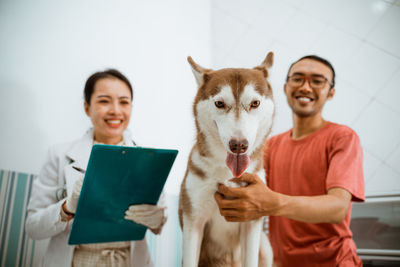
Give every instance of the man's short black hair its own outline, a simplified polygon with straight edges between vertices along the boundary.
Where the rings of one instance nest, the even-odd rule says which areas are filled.
[[[119,71],[115,69],[107,69],[107,70],[94,73],[88,78],[85,84],[84,93],[84,98],[87,104],[90,104],[90,100],[92,95],[94,91],[94,87],[97,81],[104,78],[115,78],[125,83],[128,87],[130,91],[132,99],[133,99],[133,90],[131,85],[128,79]]]
[[[291,64],[287,74],[287,78],[290,72],[290,71],[294,64],[298,63],[300,61],[305,59],[309,59],[317,61],[325,65],[330,68],[332,72],[332,76],[331,87],[332,89],[335,85],[335,71],[331,63],[327,60],[323,58],[316,55],[307,55],[299,59]]]

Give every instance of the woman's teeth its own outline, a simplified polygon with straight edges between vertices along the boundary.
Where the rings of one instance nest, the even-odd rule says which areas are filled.
[[[107,123],[112,124],[120,124],[121,122],[121,120],[106,120]]]

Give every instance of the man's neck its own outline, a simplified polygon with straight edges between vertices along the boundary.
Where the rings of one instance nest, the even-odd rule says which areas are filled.
[[[305,117],[300,117],[295,114],[293,114],[293,127],[292,134],[291,138],[294,140],[299,140],[304,138],[311,134],[320,129],[327,124],[327,120],[326,122],[322,117],[321,114],[317,114],[313,116]]]

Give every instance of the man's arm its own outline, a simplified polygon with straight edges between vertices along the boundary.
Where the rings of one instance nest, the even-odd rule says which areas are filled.
[[[246,173],[239,178],[231,179],[235,182],[243,181],[248,183],[247,187],[235,188],[227,187],[224,185],[219,185],[218,190],[215,194],[215,198],[219,207],[221,215],[228,221],[236,221],[236,222],[253,220],[265,216],[281,216],[298,221],[310,223],[341,223],[344,219],[347,213],[351,199],[351,195],[347,190],[340,188],[333,188],[329,190],[326,195],[314,196],[289,196],[275,192],[268,188],[260,179],[257,175]]]

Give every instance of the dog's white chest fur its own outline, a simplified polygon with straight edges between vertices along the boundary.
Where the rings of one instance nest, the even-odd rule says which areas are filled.
[[[200,255],[192,255],[186,257],[198,257],[201,265],[200,266],[241,266],[241,253],[243,242],[241,243],[240,223],[228,222],[220,214],[214,195],[217,190],[218,183],[224,183],[225,185],[237,187],[238,185],[228,181],[233,177],[229,169],[224,165],[208,165],[201,161],[194,161],[190,164],[197,166],[202,166],[204,170],[204,177],[200,177],[189,170],[183,185],[185,188],[192,208],[188,217],[183,215],[184,237],[190,239],[183,243],[190,243],[194,237],[184,231],[189,228],[196,228],[191,230],[195,232],[201,231],[201,240],[197,240],[197,244],[201,249]],[[255,248],[257,256],[259,247],[259,236],[257,236]],[[251,172],[255,170],[256,164],[252,163],[247,170]],[[198,153],[195,149],[192,153],[192,159],[198,158]],[[261,222],[258,222],[258,230],[255,232],[261,235]],[[261,168],[257,173],[260,177],[264,177],[264,172]],[[212,262],[219,262],[219,264],[212,265],[208,260]],[[185,263],[184,266],[196,266],[198,265],[190,265]]]
[[[192,214],[193,217],[198,218],[199,223],[204,224],[207,230],[204,234],[206,239],[210,241],[212,252],[218,252],[222,257],[227,256],[229,252],[237,250],[239,248],[239,223],[235,223],[227,222],[220,214],[214,195],[217,190],[218,183],[223,183],[232,177],[229,169],[225,166],[221,166],[207,171],[206,178],[205,179],[201,179],[192,174],[188,174],[186,181],[187,190],[193,207]],[[219,177],[219,179],[212,179],[209,177]]]

